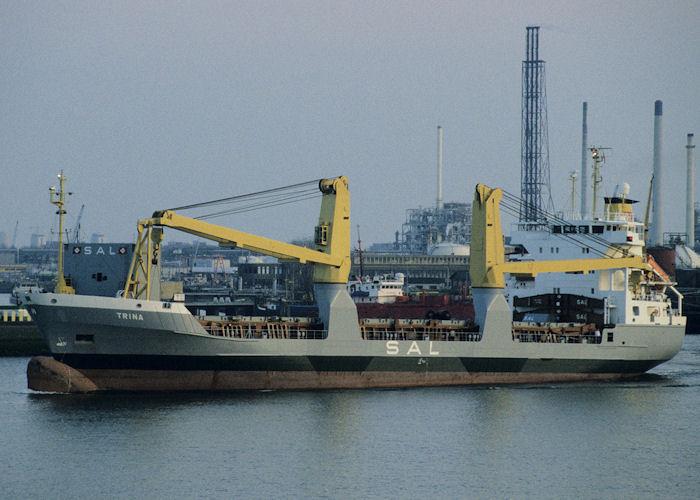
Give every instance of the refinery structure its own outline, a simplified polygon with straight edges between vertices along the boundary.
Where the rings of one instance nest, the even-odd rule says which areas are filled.
[[[471,203],[461,202],[450,202],[444,203],[442,197],[443,145],[442,139],[443,133],[442,127],[438,125],[437,164],[437,194],[435,207],[413,208],[406,210],[406,221],[403,223],[399,239],[399,232],[397,231],[395,244],[385,250],[412,254],[465,254],[465,249],[469,245],[471,238]]]
[[[402,225],[401,240],[397,250],[401,252],[423,254],[438,252],[442,249],[453,248],[457,246],[465,246],[470,243],[471,233],[471,204],[462,202],[448,202],[441,207],[429,208],[415,208],[406,210],[406,222]]]

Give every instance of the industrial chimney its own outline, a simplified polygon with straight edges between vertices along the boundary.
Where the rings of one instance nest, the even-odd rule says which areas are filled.
[[[694,142],[694,134],[687,134],[687,144],[686,148],[687,152],[687,165],[686,200],[686,222],[687,244],[691,249],[694,248],[695,241],[694,226],[695,222],[694,211],[694,151],[695,147]]]
[[[582,133],[581,165],[581,219],[586,218],[587,214],[587,183],[588,179],[587,166],[588,153],[587,136],[587,102],[583,102]]]
[[[443,210],[442,189],[442,127],[438,125],[437,129],[438,131],[438,161],[437,184],[437,210]]]
[[[655,101],[654,124],[653,176],[654,175],[652,194],[653,220],[652,229],[650,232],[650,246],[663,246],[662,217],[663,210],[662,191],[662,171],[661,166],[662,144],[662,100]]]

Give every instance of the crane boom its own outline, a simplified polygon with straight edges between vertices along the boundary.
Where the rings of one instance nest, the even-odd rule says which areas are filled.
[[[125,289],[125,296],[142,297],[150,297],[151,280],[153,273],[152,266],[157,263],[160,246],[163,238],[163,228],[168,227],[217,242],[220,246],[245,249],[287,261],[314,264],[314,283],[346,283],[350,268],[350,202],[347,177],[342,176],[334,179],[322,179],[319,183],[319,189],[323,194],[319,222],[315,229],[315,249],[298,246],[228,228],[180,215],[171,210],[156,211],[151,218],[139,221],[137,226],[139,235],[130,268]]]
[[[479,184],[476,188],[474,202],[472,208],[472,241],[470,261],[470,275],[473,287],[482,288],[505,288],[504,273],[532,276],[547,272],[587,272],[607,269],[634,268],[652,271],[651,267],[641,256],[625,257],[614,257],[592,259],[505,262],[503,235],[501,227],[499,203],[503,195],[502,191]]]
[[[217,242],[221,247],[239,248],[285,260],[307,263],[308,262],[339,266],[342,261],[341,258],[307,248],[294,245],[220,226],[180,215],[171,211],[167,210],[162,212],[156,212],[153,218],[140,221],[137,225],[145,227],[152,226],[172,228],[190,234]]]

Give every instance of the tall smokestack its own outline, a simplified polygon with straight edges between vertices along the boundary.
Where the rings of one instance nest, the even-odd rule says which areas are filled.
[[[582,138],[581,161],[581,217],[584,218],[587,216],[587,184],[588,180],[587,165],[588,156],[587,145],[587,102],[583,102],[582,123]]]
[[[686,222],[687,244],[690,248],[694,247],[695,240],[694,227],[695,220],[694,213],[694,151],[695,147],[694,142],[694,134],[687,134],[687,144],[686,148],[687,152],[687,175],[686,198]]]
[[[437,184],[437,210],[443,210],[442,189],[442,126],[437,126],[438,134],[438,161]]]
[[[653,229],[650,233],[651,239],[651,246],[661,246],[663,243],[662,218],[663,209],[662,192],[662,171],[661,167],[662,145],[662,100],[655,101],[654,126],[653,174],[654,176],[652,195],[653,199],[652,203],[653,211]]]

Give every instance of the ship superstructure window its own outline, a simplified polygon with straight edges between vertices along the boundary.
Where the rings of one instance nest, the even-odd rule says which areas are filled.
[[[635,316],[639,316],[639,306],[633,306],[633,313]]]
[[[621,269],[613,271],[612,276],[611,289],[614,291],[621,291],[625,290],[626,280],[625,271]]]
[[[552,225],[552,233],[557,234],[561,234],[562,232],[562,226],[558,225],[554,225],[553,227]]]
[[[612,331],[608,331],[610,332],[607,332],[607,341],[609,342],[613,342],[614,336]]]
[[[597,234],[602,234],[604,231],[604,226],[600,225],[596,225],[592,226],[592,233]]]

